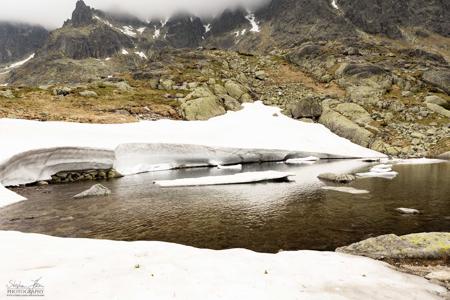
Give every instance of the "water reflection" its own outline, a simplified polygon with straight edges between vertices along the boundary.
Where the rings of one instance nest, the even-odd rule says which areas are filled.
[[[160,172],[133,176],[102,183],[114,191],[110,197],[73,200],[72,196],[90,187],[90,182],[25,189],[18,191],[31,200],[0,209],[0,229],[42,233],[61,236],[100,238],[124,240],[158,240],[216,249],[242,247],[259,251],[274,252],[279,250],[310,249],[328,250],[372,236],[387,233],[401,234],[424,231],[448,231],[450,227],[450,189],[449,184],[450,164],[420,165],[403,165],[394,167],[401,174],[393,180],[377,178],[360,179],[349,186],[369,190],[371,194],[353,195],[319,189],[325,184],[316,178],[318,174],[326,172],[341,173],[368,169],[371,165],[357,160],[347,161],[322,161],[313,165],[257,164],[244,166],[244,171],[274,170],[290,172],[296,174],[296,183],[270,183],[204,187],[176,188],[160,188],[152,184],[153,180],[232,174],[238,171],[211,169],[196,169]],[[394,211],[398,207],[409,207],[418,209],[423,213],[417,216],[404,216]]]

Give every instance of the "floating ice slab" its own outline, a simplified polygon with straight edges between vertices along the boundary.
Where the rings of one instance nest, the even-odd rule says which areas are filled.
[[[253,183],[269,181],[290,181],[289,177],[294,175],[289,173],[273,171],[265,171],[263,172],[252,172],[240,173],[232,175],[218,176],[211,176],[195,178],[188,178],[172,180],[155,181],[155,185],[156,184],[162,187],[203,186],[212,185],[244,184],[242,183]]]
[[[40,284],[44,285],[45,300],[105,299],[209,299],[234,299],[286,299],[336,300],[349,299],[438,299],[445,293],[445,289],[420,277],[398,272],[385,263],[367,258],[331,252],[305,251],[287,251],[276,254],[258,253],[243,249],[216,251],[160,242],[128,242],[50,237],[42,235],[0,231],[0,281],[6,285],[12,280],[22,281],[23,285],[40,278]]]
[[[420,211],[416,209],[406,208],[398,208],[395,210],[403,214],[419,214],[420,212]]]
[[[325,186],[321,188],[325,190],[330,190],[340,192],[354,194],[367,194],[370,192],[366,190],[356,189],[352,187],[339,187],[329,186]]]
[[[317,157],[313,156],[308,156],[310,157],[300,158],[290,159],[286,160],[285,164],[313,164],[319,160],[321,160]]]
[[[447,160],[435,159],[421,158],[417,158],[419,159],[406,159],[397,161],[397,164],[402,165],[409,165],[426,164],[430,164],[443,163],[448,162]]]
[[[375,166],[370,169],[370,172],[376,172],[380,173],[391,172],[392,170],[393,165],[389,164],[382,164]]]
[[[392,171],[386,171],[384,172],[380,170],[376,170],[378,171],[373,171],[362,173],[356,173],[356,176],[362,178],[377,178],[394,179],[398,174],[398,172]]]

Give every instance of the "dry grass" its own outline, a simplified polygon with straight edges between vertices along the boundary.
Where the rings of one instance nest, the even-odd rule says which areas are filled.
[[[138,115],[151,118],[167,118],[178,119],[179,117],[176,110],[178,103],[174,100],[165,99],[164,92],[141,87],[136,87],[132,92],[123,92],[115,90],[110,87],[102,88],[87,88],[95,92],[100,96],[96,98],[86,98],[79,96],[78,90],[65,97],[59,96],[55,96],[49,91],[25,88],[22,88],[14,91],[16,98],[12,99],[8,99],[0,98],[0,118],[16,118],[47,121],[63,121],[87,123],[120,123],[135,122],[139,120]]]

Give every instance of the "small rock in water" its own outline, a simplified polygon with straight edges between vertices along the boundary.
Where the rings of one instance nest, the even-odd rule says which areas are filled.
[[[349,183],[355,180],[357,178],[353,175],[349,174],[339,174],[329,173],[319,174],[318,178],[322,180],[335,182],[338,183]]]
[[[96,184],[89,189],[81,193],[74,196],[73,198],[82,198],[99,196],[103,196],[110,195],[111,193],[111,191],[107,188],[104,186],[100,184]]]
[[[416,209],[406,208],[398,208],[395,210],[403,214],[419,214],[420,212],[420,211]]]

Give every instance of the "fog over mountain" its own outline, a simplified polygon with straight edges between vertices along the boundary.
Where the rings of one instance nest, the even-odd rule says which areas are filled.
[[[186,11],[201,16],[209,16],[218,14],[227,8],[231,8],[239,6],[243,6],[250,9],[255,8],[268,2],[268,0],[216,0],[212,1],[204,0],[129,0],[125,1],[117,0],[85,0],[86,4],[99,9],[116,12],[120,12],[132,14],[137,16],[144,20],[150,19],[153,17],[165,17],[170,15],[179,11]],[[24,22],[43,25],[48,28],[52,29],[61,26],[64,20],[70,17],[77,0],[2,0],[2,7],[0,11],[0,21],[9,21]]]

